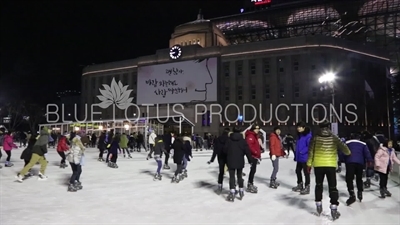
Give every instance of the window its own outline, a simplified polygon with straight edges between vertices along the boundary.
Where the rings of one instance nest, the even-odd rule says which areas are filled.
[[[137,81],[137,73],[135,72],[133,73],[132,74],[133,84],[136,89]]]
[[[122,83],[125,85],[129,83],[128,81],[129,77],[128,79],[128,74],[126,73],[123,74]]]
[[[243,74],[243,62],[241,61],[237,61],[236,64],[236,75],[238,76],[242,76]]]
[[[295,61],[293,64],[293,70],[295,71],[299,71],[299,62]]]
[[[256,86],[255,85],[251,85],[251,99],[254,100],[256,99]]]
[[[92,86],[91,84],[93,90],[94,89],[96,88],[96,84],[97,78],[95,77],[91,79]]]
[[[200,39],[197,39],[197,44],[201,45],[200,44]]]
[[[88,90],[88,81],[87,77],[84,81],[84,89],[87,90]]]
[[[270,98],[270,87],[267,83],[267,85],[265,85],[265,98],[268,99]]]
[[[285,91],[284,84],[280,84],[279,92],[280,94],[280,98],[284,98],[285,96]]]
[[[111,84],[113,77],[114,76],[107,76],[107,85],[111,85]]]
[[[294,86],[294,97],[297,98],[299,97],[300,90],[299,85],[299,83],[295,83]]]
[[[317,88],[312,88],[312,97],[316,97],[317,95]]]
[[[230,100],[230,88],[229,87],[225,87],[225,100],[228,101]]]
[[[224,73],[225,77],[229,77],[230,73],[230,63],[229,62],[225,62],[223,65]]]
[[[284,68],[282,67],[280,67],[279,70],[280,73],[283,73],[284,72]]]
[[[191,43],[193,42],[189,41],[189,45],[193,44]]]
[[[237,89],[237,98],[238,100],[242,100],[243,98],[243,87],[242,86],[238,86]]]
[[[282,73],[284,72],[284,64],[283,59],[279,58],[278,61],[279,68],[279,72]]]
[[[250,60],[249,65],[249,70],[251,71],[249,71],[251,75],[255,75],[256,73],[256,61],[254,60]]]
[[[269,75],[270,71],[270,63],[268,59],[264,59],[263,62],[263,74],[265,75]]]

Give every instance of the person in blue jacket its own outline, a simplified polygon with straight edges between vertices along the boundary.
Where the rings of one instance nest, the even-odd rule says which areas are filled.
[[[364,194],[362,194],[364,186],[362,178],[364,168],[365,168],[366,164],[372,164],[373,162],[370,152],[366,143],[361,141],[361,134],[353,133],[350,138],[350,140],[346,141],[346,144],[350,150],[351,154],[347,156],[342,156],[346,166],[346,182],[348,191],[350,196],[346,202],[347,206],[353,204],[356,200],[354,189],[354,185],[353,182],[355,176],[356,178],[356,183],[358,192],[357,193],[357,197],[361,203]]]
[[[291,189],[296,192],[300,192],[302,194],[309,194],[310,190],[310,175],[307,168],[308,153],[310,141],[312,137],[311,131],[309,127],[308,128],[304,122],[300,122],[296,124],[298,133],[298,139],[297,139],[295,152],[296,164],[297,185]],[[305,178],[305,183],[303,183],[302,170]]]

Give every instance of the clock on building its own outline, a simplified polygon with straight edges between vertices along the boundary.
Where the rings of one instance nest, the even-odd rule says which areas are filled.
[[[180,58],[182,54],[182,50],[180,46],[178,45],[173,45],[175,46],[171,47],[170,52],[169,54],[171,59],[176,59]]]

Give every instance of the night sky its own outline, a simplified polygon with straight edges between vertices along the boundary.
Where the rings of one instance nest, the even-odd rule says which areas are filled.
[[[0,86],[0,105],[15,100],[23,99],[42,104],[54,101],[56,97],[54,92],[71,89],[80,90],[82,68],[87,65],[129,59],[144,55],[154,54],[157,49],[168,48],[170,36],[173,32],[174,27],[180,24],[195,20],[199,9],[202,9],[205,19],[239,13],[244,1],[240,0],[189,0],[173,1],[169,0],[149,1],[142,0],[138,1],[81,1],[76,0],[64,1],[14,1],[1,1],[1,63]]]

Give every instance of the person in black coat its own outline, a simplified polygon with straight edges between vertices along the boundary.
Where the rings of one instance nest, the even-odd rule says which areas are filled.
[[[182,141],[181,137],[176,136],[174,141],[172,145],[173,150],[174,148],[173,160],[176,165],[177,165],[177,169],[176,170],[173,179],[172,177],[172,182],[176,182],[177,183],[181,180],[183,179],[182,172],[182,163],[185,152],[183,140]]]
[[[380,141],[369,132],[368,131],[364,131],[362,134],[362,136],[361,141],[365,142],[370,152],[371,157],[374,158],[376,153],[380,146]],[[367,166],[366,171],[366,180],[364,183],[364,187],[366,188],[370,188],[371,184],[371,178],[375,176],[374,167],[372,163],[370,166]]]
[[[164,155],[165,153],[164,169],[170,169],[170,167],[168,165],[169,158],[170,156],[170,152],[172,148],[172,137],[174,136],[174,132],[172,130],[171,132],[164,135],[163,137],[163,141],[165,145],[165,150]]]
[[[114,136],[114,129],[111,129],[108,134],[108,136],[106,136],[106,148],[108,152],[107,151],[106,163],[110,162],[109,161],[110,153],[111,143],[113,142]]]
[[[36,136],[34,135],[32,135],[30,139],[28,141],[28,145],[21,154],[20,159],[24,160],[24,167],[29,164],[30,161],[32,156],[32,149],[34,145],[36,142]],[[30,169],[26,175],[28,177],[33,175],[31,171]]]
[[[107,132],[103,131],[100,136],[99,139],[98,143],[99,155],[98,161],[102,162],[104,161],[103,156],[105,150],[107,146],[106,145],[106,133]]]
[[[225,128],[223,134],[220,136],[214,141],[214,145],[213,154],[210,161],[207,163],[210,164],[214,161],[216,156],[219,158],[217,158],[219,166],[218,185],[218,192],[221,193],[222,191],[222,186],[224,174],[225,164],[226,166],[227,157],[223,150],[224,147],[226,143],[229,139],[229,136],[230,128]]]
[[[242,199],[244,195],[243,186],[244,188],[244,182],[242,176],[242,172],[245,165],[244,156],[246,156],[250,164],[252,160],[251,152],[246,142],[240,129],[235,127],[232,133],[224,146],[223,151],[226,155],[227,159],[226,163],[229,171],[229,180],[230,192],[227,198],[228,201],[234,201],[235,196],[236,192],[235,177],[235,172],[236,174],[239,187],[239,191],[240,199]]]

